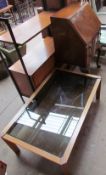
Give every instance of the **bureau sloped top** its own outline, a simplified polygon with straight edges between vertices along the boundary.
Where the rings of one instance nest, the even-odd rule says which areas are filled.
[[[74,3],[70,5],[69,6],[64,8],[56,13],[51,17],[53,23],[55,19],[60,20],[58,19],[63,20],[69,23],[73,29],[79,36],[82,41],[86,44],[90,43],[97,34],[100,28],[100,24],[101,25],[99,20],[95,13],[94,13],[92,9],[88,3],[84,3],[81,7],[81,4],[79,3]]]

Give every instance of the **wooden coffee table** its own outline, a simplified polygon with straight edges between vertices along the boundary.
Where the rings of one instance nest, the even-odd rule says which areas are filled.
[[[64,173],[64,175],[68,175],[69,173],[67,168],[68,160],[71,154],[73,148],[88,112],[89,109],[93,101],[95,96],[98,101],[100,97],[101,77],[97,76],[80,73],[76,73],[63,69],[57,69],[52,73],[44,80],[40,86],[33,94],[12,120],[6,127],[2,133],[2,138],[14,152],[18,155],[20,151],[18,147],[19,146],[23,148],[49,160],[60,165]]]

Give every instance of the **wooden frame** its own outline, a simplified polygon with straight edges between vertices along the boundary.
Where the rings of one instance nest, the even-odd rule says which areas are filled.
[[[78,135],[87,116],[87,114],[95,96],[98,101],[100,98],[100,92],[101,82],[101,78],[102,77],[89,74],[80,73],[72,72],[69,70],[63,69],[59,68],[61,69],[57,69],[55,70],[59,70],[71,73],[78,75],[84,76],[85,77],[92,78],[96,79],[96,81],[91,92],[87,101],[84,109],[81,115],[80,119],[74,132],[72,136],[62,157],[59,157],[47,152],[43,150],[33,146],[18,139],[13,137],[8,134],[7,133],[10,128],[19,117],[28,105],[33,99],[40,91],[52,76],[53,75],[55,71],[54,71],[50,74],[49,75],[42,83],[32,95],[29,99],[23,106],[20,110],[15,116],[12,120],[5,128],[2,133],[2,138],[16,154],[19,154],[19,150],[17,147],[17,145],[23,147],[21,148],[25,148],[27,150],[37,154],[53,162],[58,164],[63,167],[65,166],[66,168],[67,163],[73,148],[78,136]]]
[[[1,18],[0,20],[4,23],[5,23],[9,31],[0,36],[0,41],[8,43],[13,43],[19,59],[19,64],[17,71],[12,71],[8,69],[8,66],[4,59],[3,55],[1,53],[1,57],[7,69],[20,96],[23,102],[25,102],[24,98],[23,100],[23,96],[29,97],[30,96],[31,96],[35,89],[43,80],[52,70],[53,67],[54,69],[54,59],[53,57],[54,49],[52,46],[53,50],[50,52],[52,52],[52,56],[50,53],[49,55],[47,54],[48,57],[44,59],[43,57],[44,62],[43,62],[39,65],[39,69],[35,70],[32,75],[29,75],[28,71],[27,70],[29,64],[27,62],[27,65],[24,62],[21,54],[19,49],[18,48],[18,44],[23,45],[28,42],[39,34],[43,32],[43,30],[49,30],[49,27],[51,23],[50,18],[51,17],[53,13],[47,12],[43,12],[39,14],[38,14],[22,24],[16,27],[12,30],[10,25],[7,19]],[[53,41],[51,45],[48,42],[41,39],[42,42],[42,40],[44,41],[43,44],[47,47],[52,45],[53,47]],[[36,56],[32,53],[31,57],[33,62],[35,59]],[[20,74],[19,70],[20,70],[21,67],[24,71],[24,74]],[[45,51],[46,53],[48,49],[43,46],[44,53]],[[36,68],[36,66],[35,62],[34,64],[32,63],[32,70],[34,65],[35,65]],[[39,73],[40,74],[40,78],[39,79],[35,77],[39,77]],[[42,75],[42,71],[46,73]],[[41,55],[41,49],[39,55]],[[47,42],[48,43],[46,45],[45,42]],[[36,79],[38,80],[36,84]],[[20,82],[25,82],[23,83],[18,83]],[[26,55],[27,58],[29,58],[27,56],[29,55]],[[29,62],[29,59],[26,61]],[[27,29],[25,32],[25,28]],[[36,52],[35,50],[34,54]],[[38,41],[36,44],[37,45]],[[41,48],[42,50],[42,45]],[[30,62],[31,64],[31,59]],[[48,65],[49,63],[49,67]]]

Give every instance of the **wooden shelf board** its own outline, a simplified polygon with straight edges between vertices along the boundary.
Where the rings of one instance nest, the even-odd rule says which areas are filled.
[[[35,16],[23,23],[18,26],[16,26],[13,30],[14,35],[17,43],[22,45],[23,44],[24,44],[30,40],[39,33],[51,24],[50,17],[50,15],[51,17],[53,13],[47,12],[43,12]],[[8,42],[12,43],[12,40],[10,35],[9,32],[6,32],[6,33],[0,36],[0,41]]]
[[[23,60],[24,62],[29,76],[33,75],[36,70],[42,66],[45,61],[53,55],[55,50],[54,49],[54,45],[52,37],[45,37],[47,38],[38,40],[38,44],[36,45],[35,46],[30,52],[23,57]],[[15,64],[10,67],[9,70],[20,73],[25,74],[22,66],[20,60],[18,60]],[[37,37],[36,38],[37,40]]]

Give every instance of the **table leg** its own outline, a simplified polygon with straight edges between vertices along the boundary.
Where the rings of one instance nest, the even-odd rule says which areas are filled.
[[[69,169],[68,162],[67,164],[61,165],[62,175],[71,175],[69,171]]]
[[[100,98],[101,85],[101,81],[100,83],[97,90],[96,95],[96,99],[99,100]]]
[[[18,147],[16,147],[18,146],[13,143],[8,141],[3,138],[3,139],[10,148],[14,151],[16,155],[19,155],[20,153],[20,151]]]
[[[101,49],[100,46],[97,50],[97,56],[96,60],[97,68],[100,68],[101,67],[99,63],[101,53]]]

